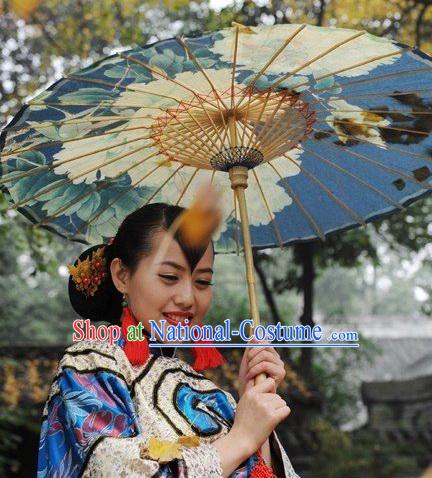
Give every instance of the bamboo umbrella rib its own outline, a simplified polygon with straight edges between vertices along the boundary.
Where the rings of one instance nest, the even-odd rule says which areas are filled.
[[[202,132],[203,131],[207,137],[216,149],[218,149],[218,147],[209,134],[205,131],[200,123],[196,120],[195,116],[192,115],[189,110],[186,110],[188,115],[192,118],[194,122]]]
[[[275,154],[280,151],[287,151],[287,146],[286,133],[290,132],[294,135],[298,130],[302,131],[304,127],[301,125],[296,126],[292,127],[285,132],[285,135],[283,132],[276,138],[270,143],[266,145],[260,149],[262,153],[266,156]]]
[[[285,247],[283,244],[283,240],[278,226],[275,218],[271,210],[268,202],[263,190],[262,185],[261,185],[256,171],[252,168],[252,172],[258,187],[260,197],[262,202],[269,217],[271,223],[273,227],[273,233],[275,238],[279,244],[280,249],[284,251]]]
[[[116,195],[114,197],[105,207],[98,211],[89,218],[88,221],[82,223],[82,224],[75,232],[76,235],[82,232],[83,229],[87,226],[89,226],[103,214],[107,210],[118,200],[126,194],[132,190],[140,183],[149,176],[163,166],[160,164],[154,168],[132,184],[129,188],[127,188]]]
[[[11,177],[9,174],[0,179],[0,185],[9,182],[9,181],[32,175],[44,170],[53,170],[61,165],[69,163],[100,152],[109,150],[118,147],[133,143],[138,141],[145,140],[149,139],[149,137],[139,137],[141,138],[136,138],[127,142],[117,144],[117,145],[101,148],[90,153],[85,153],[74,157],[61,160],[55,162],[47,165],[39,166],[23,173],[20,173]]]
[[[163,134],[164,140],[162,146],[165,148],[166,143],[172,149],[174,145],[170,143],[173,141],[178,144],[182,145],[186,149],[193,149],[191,150],[205,161],[205,157],[202,153],[202,149],[201,149],[191,141],[190,142],[190,137],[187,136],[180,130],[176,132],[176,136],[174,139],[171,135]],[[200,141],[203,146],[204,150],[211,154],[213,153],[206,143],[203,142],[200,135],[195,133],[188,129],[189,133],[193,136]],[[182,136],[180,137],[183,138],[183,142],[179,140],[178,136]]]
[[[325,235],[324,233],[318,224],[316,220],[309,211],[305,208],[292,188],[289,184],[287,180],[283,177],[271,160],[266,162],[275,172],[281,180],[288,192],[290,196],[299,208],[312,228],[320,239],[323,241],[325,240]]]
[[[252,148],[255,148],[258,143],[258,142],[263,143],[268,135],[270,130],[266,128],[273,120],[275,116],[280,109],[284,101],[284,96],[281,96],[281,97],[275,108],[273,110],[270,115],[268,115],[262,129],[255,137],[255,139],[253,143]],[[279,122],[283,120],[284,118],[283,114],[279,120]]]
[[[31,147],[20,149],[14,150],[8,153],[0,155],[2,159],[6,157],[15,156],[20,153],[42,149],[44,149],[48,147],[52,147],[56,145],[62,145],[65,143],[72,143],[78,141],[83,141],[87,139],[91,139],[99,137],[107,136],[111,134],[127,132],[132,131],[152,129],[150,127],[140,126],[130,128],[125,128],[116,130],[112,130],[92,135],[84,136],[77,138],[43,142]]]
[[[368,93],[352,95],[335,95],[331,96],[328,100],[333,101],[340,99],[365,98],[388,98],[407,95],[420,93],[431,92],[432,88],[428,88],[424,89],[413,90],[400,92],[390,92]],[[322,99],[308,103],[310,107],[311,106],[317,103],[322,101]]]
[[[321,80],[341,73],[349,71],[358,67],[363,66],[382,59],[393,56],[400,55],[406,51],[410,51],[413,49],[409,47],[410,48],[404,48],[397,52],[393,52],[381,55],[375,56],[373,57],[354,64],[329,73],[327,73],[318,77],[304,82],[294,86],[297,88],[311,84],[313,82],[317,82]],[[305,91],[311,91],[309,88]],[[329,89],[333,89],[333,87]]]
[[[428,184],[423,185],[421,181],[416,180],[415,178],[410,176],[405,172],[391,166],[381,163],[370,158],[360,153],[355,152],[344,146],[336,145],[329,141],[323,140],[318,140],[310,138],[310,140],[318,143],[323,142],[326,144],[331,146],[336,149],[341,149],[345,152],[360,159],[373,164],[378,167],[394,174],[402,177],[409,181],[414,183],[418,185],[420,184],[426,188],[432,188],[432,186]]]
[[[327,164],[332,168],[342,172],[361,184],[366,188],[374,192],[383,198],[388,202],[398,209],[402,211],[406,209],[400,204],[389,196],[380,190],[344,168],[329,160],[325,158],[319,154],[311,150],[306,149],[303,144],[302,146],[304,151],[312,155],[317,158],[321,161]]]
[[[201,143],[203,148],[208,151],[211,151],[210,147],[205,143],[201,137],[190,128],[183,123],[182,124],[183,128],[184,128]],[[190,144],[190,138],[185,135],[181,130],[178,130],[176,134],[180,134],[185,140],[184,146],[185,145]],[[199,151],[198,147],[195,148]],[[165,134],[165,136],[169,136],[167,135]]]
[[[171,179],[178,171],[184,167],[184,164],[181,164],[164,182],[147,200],[144,205],[147,205],[159,191],[160,192],[163,188]]]
[[[138,88],[133,88],[128,85],[124,86],[117,83],[113,83],[102,80],[81,77],[69,76],[65,79],[70,80],[78,81],[91,84],[99,84],[105,86],[111,87],[114,89],[120,89],[124,91],[130,91],[142,94],[147,94],[163,98],[170,99],[179,103],[183,100],[176,97],[169,95],[165,95],[147,90]]]
[[[112,163],[130,155],[138,152],[142,150],[142,146],[136,149],[115,157],[108,161],[100,163],[76,175],[69,176],[63,180],[49,185],[45,187],[40,190],[35,194],[29,198],[26,198],[21,201],[15,203],[11,208],[16,209],[22,205],[39,197],[47,193],[57,189],[63,185],[72,183],[76,179],[95,171],[102,167],[106,166]]]
[[[231,80],[231,110],[235,109],[234,108],[235,88],[234,89],[235,83],[235,76],[237,60],[238,49],[239,35],[239,28],[237,25],[235,28],[234,49]]]
[[[79,202],[88,196],[95,193],[105,189],[110,186],[112,182],[125,174],[130,172],[133,169],[141,165],[146,161],[157,155],[159,153],[152,153],[152,154],[145,157],[145,158],[135,162],[131,165],[121,171],[111,178],[109,178],[104,182],[97,185],[95,189],[91,189],[85,192],[72,200],[65,205],[59,208],[49,215],[44,218],[40,223],[41,225],[50,222],[54,219],[58,217],[58,215],[62,213],[74,204]]]
[[[141,105],[136,103],[117,103],[113,100],[108,102],[108,101],[103,100],[98,103],[85,103],[63,102],[36,101],[35,101],[32,100],[26,104],[29,106],[58,106],[63,108],[72,107],[102,107],[100,108],[114,107],[117,109],[128,109],[132,108],[141,109],[160,109],[161,111],[165,111],[164,109],[156,106]]]
[[[304,174],[315,182],[327,195],[344,209],[357,223],[361,225],[366,226],[365,221],[354,211],[339,198],[326,186],[315,176],[307,170],[299,163],[285,153],[282,155],[294,164],[301,169]]]
[[[420,73],[428,72],[432,72],[432,68],[428,67],[429,68],[420,68],[416,69],[399,71],[390,73],[384,75],[380,75],[369,77],[365,79],[350,81],[331,86],[318,88],[307,89],[306,91],[318,92],[329,91],[338,88],[344,89],[351,86],[361,84],[374,83],[378,81],[385,80],[394,77],[398,77],[408,75],[408,76]],[[311,81],[309,81],[292,87],[295,88],[303,86]],[[313,80],[317,82],[321,80],[318,79],[318,78]]]
[[[187,155],[184,150],[179,146],[173,145],[169,145],[170,149],[170,152],[175,153],[177,158],[182,160],[186,165],[190,165],[191,158],[192,157]],[[203,165],[203,167],[207,166],[208,165],[207,158],[201,155],[199,155],[195,154],[193,158],[195,161]]]
[[[358,137],[354,135],[333,131],[335,130],[324,130],[312,128],[315,132],[320,133],[324,133],[329,134],[333,136],[341,136],[355,140],[384,150],[385,151],[392,151],[399,152],[411,156],[416,157],[430,161],[432,160],[432,156],[427,156],[423,154],[397,148],[387,143],[385,147],[372,141],[369,141],[363,138]]]
[[[271,139],[271,141],[275,141],[279,138],[285,138],[285,142],[288,137],[288,133],[292,130],[296,131],[294,130],[305,128],[305,125],[301,124],[294,125],[288,129],[288,126],[292,126],[291,125],[295,119],[292,115],[288,120],[285,116],[281,116],[265,133],[265,134],[255,140],[253,148],[257,146],[258,141],[262,144],[269,143]],[[280,124],[285,121],[287,119],[287,123],[283,125],[283,128],[279,128]],[[261,130],[264,131],[265,127]]]
[[[246,129],[248,122],[250,110],[250,103],[251,105],[250,99],[247,104],[247,107],[245,116],[245,120],[244,122],[241,118],[240,120],[243,124],[243,130],[241,136],[241,145],[244,146],[245,144],[245,139]]]
[[[215,96],[216,101],[221,103],[226,110],[228,109],[224,102],[220,96],[214,84],[198,60],[195,55],[187,44],[186,41],[179,37],[176,37],[176,41],[182,46],[185,51],[185,54],[190,58],[209,84]]]
[[[384,110],[386,109],[380,110],[369,109],[362,112],[369,113],[394,114],[400,114],[405,116],[418,115],[432,115],[432,111],[415,111],[393,110]],[[324,113],[328,114],[333,112],[342,113],[349,113],[354,112],[358,113],[359,112],[358,108],[357,110],[351,109],[353,110],[347,110],[335,109],[331,108],[328,110],[321,110],[316,112],[317,115]]]
[[[265,109],[271,93],[271,91],[270,89],[267,93],[266,98],[263,103],[262,106],[261,110],[257,119],[255,122],[255,125],[251,135],[252,139],[254,137],[257,127],[260,121]],[[251,141],[248,142],[247,146],[249,149],[251,146]]]
[[[421,135],[428,136],[431,134],[430,133],[423,131],[403,128],[387,126],[369,122],[366,122],[356,122],[355,125],[362,126],[364,125],[378,128],[383,129],[402,132],[404,133],[408,133]],[[348,121],[335,118],[334,123],[339,124],[346,124],[350,125],[354,124]],[[324,120],[316,121],[316,124],[328,124],[328,122]]]
[[[207,117],[211,124],[212,124],[215,131],[216,132],[221,143],[221,148],[223,145],[223,140],[215,123],[214,122],[213,118],[211,117],[209,113],[205,107],[202,107]],[[202,106],[201,99],[202,98],[198,98],[198,99],[200,102],[201,106]]]
[[[154,74],[160,76],[165,79],[183,88],[191,93],[197,98],[200,93],[193,88],[180,81],[170,77],[168,74],[161,69],[157,69],[131,56],[127,56],[120,53],[119,55],[123,58],[129,60],[146,68]],[[203,98],[203,100],[213,106],[207,99]]]
[[[78,125],[78,124],[111,122],[115,123],[117,122],[141,119],[156,119],[155,115],[133,116],[127,116],[129,115],[121,116],[115,115],[111,116],[105,115],[107,116],[98,116],[92,117],[90,116],[82,118],[76,119],[65,119],[56,121],[44,122],[37,124],[37,129],[48,128],[54,126],[62,126],[67,124]],[[23,134],[22,131],[30,130],[35,129],[35,125],[27,126],[22,125],[20,126],[13,126],[5,128],[2,130],[8,133],[12,132],[21,131],[17,134]]]
[[[291,34],[289,36],[267,62],[258,72],[255,76],[252,81],[248,86],[251,90],[255,85],[258,80],[264,73],[267,69],[285,49],[289,44],[295,36],[303,30],[306,26],[306,24],[302,24],[300,27]],[[240,106],[247,94],[245,89],[245,93],[236,105],[236,109]]]
[[[314,63],[323,58],[340,47],[352,41],[365,34],[367,31],[360,31],[349,37],[335,44],[331,47],[322,52],[298,67],[292,71],[284,75],[269,86],[273,89],[280,85],[281,83],[300,71]]]
[[[211,179],[211,184],[213,184],[213,182],[216,171],[217,170],[213,169]]]
[[[188,181],[185,186],[181,192],[181,193],[175,204],[175,205],[179,205],[179,204],[186,192],[192,181],[200,169],[201,168],[196,167],[194,172],[191,175]]]

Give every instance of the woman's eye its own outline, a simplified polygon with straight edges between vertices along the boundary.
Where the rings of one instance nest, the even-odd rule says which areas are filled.
[[[202,280],[197,280],[196,282],[202,285],[210,286],[214,285],[214,283],[210,281]]]
[[[172,275],[169,275],[159,274],[160,277],[170,280],[177,280],[177,277]]]

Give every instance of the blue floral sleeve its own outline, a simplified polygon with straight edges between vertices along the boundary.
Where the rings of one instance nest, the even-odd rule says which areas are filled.
[[[47,403],[41,429],[38,460],[38,478],[49,477],[69,477],[74,478],[79,475],[92,449],[103,437],[115,437],[119,439],[134,436],[139,433],[133,403],[126,385],[121,378],[108,371],[99,371],[91,373],[82,373],[66,366],[56,378],[52,387],[53,393]]]

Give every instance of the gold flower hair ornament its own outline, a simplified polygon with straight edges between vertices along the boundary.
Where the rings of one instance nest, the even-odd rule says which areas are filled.
[[[67,267],[77,290],[88,296],[93,296],[97,290],[101,282],[104,280],[108,273],[106,270],[106,260],[104,256],[105,246],[102,246],[92,252],[92,258],[88,257],[82,261],[79,259],[76,266],[70,264]]]

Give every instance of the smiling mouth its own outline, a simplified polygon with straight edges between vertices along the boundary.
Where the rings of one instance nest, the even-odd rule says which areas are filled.
[[[163,314],[168,323],[175,325],[179,324],[186,325],[185,321],[188,320],[190,323],[191,319],[190,317],[182,317],[178,316],[176,317]]]

